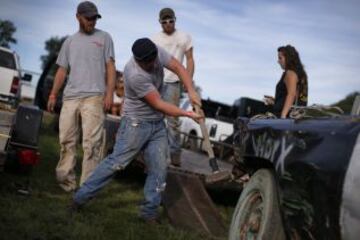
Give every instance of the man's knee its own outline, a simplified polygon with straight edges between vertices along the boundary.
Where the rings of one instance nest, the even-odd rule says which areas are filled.
[[[165,191],[166,186],[166,182],[164,181],[158,181],[158,183],[156,187],[156,192],[160,194],[161,193]]]

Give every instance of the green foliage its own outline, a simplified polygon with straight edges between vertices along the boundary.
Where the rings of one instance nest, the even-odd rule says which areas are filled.
[[[359,95],[360,95],[360,92],[356,92],[358,91],[351,93],[347,95],[344,99],[341,100],[336,103],[332,104],[332,106],[336,106],[341,108],[344,112],[346,114],[350,114],[356,96]]]
[[[14,240],[33,239],[43,240],[48,239],[84,240],[90,239],[109,240],[113,239],[132,240],[136,239],[147,240],[204,240],[213,238],[197,233],[174,229],[167,221],[164,213],[162,213],[163,224],[156,226],[150,226],[142,222],[137,218],[138,206],[143,197],[143,179],[135,181],[124,177],[114,180],[78,213],[71,217],[66,209],[71,200],[71,194],[63,192],[57,185],[55,178],[55,169],[59,156],[58,136],[53,130],[53,119],[49,114],[45,113],[41,130],[40,141],[41,163],[33,169],[31,177],[31,186],[32,190],[30,195],[22,195],[17,192],[17,187],[26,181],[26,176],[22,176],[4,173],[0,173],[0,239],[10,239]],[[81,163],[81,155],[77,160]],[[79,177],[79,167],[77,173]]]
[[[63,43],[67,37],[67,36],[62,37],[54,36],[56,37],[52,37],[46,41],[45,42],[45,49],[47,52],[47,54],[46,55],[42,55],[40,58],[42,62],[42,69],[44,70],[50,62],[54,62],[60,50]],[[52,68],[49,73],[49,75],[54,76],[56,70],[55,65],[56,64],[52,64]]]
[[[16,44],[17,42],[17,41],[13,36],[13,35],[16,31],[16,27],[15,26],[11,21],[7,20],[1,20],[0,18],[0,46],[8,48],[10,47],[10,43]]]

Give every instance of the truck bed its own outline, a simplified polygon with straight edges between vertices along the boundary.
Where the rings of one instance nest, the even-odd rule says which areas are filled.
[[[191,151],[186,149],[182,149],[181,161],[182,163],[181,167],[175,167],[171,165],[169,167],[170,170],[175,171],[185,172],[186,173],[198,175],[204,177],[210,174],[211,174],[211,169],[209,165],[208,156],[202,153],[198,152]],[[226,162],[222,161],[218,161],[219,167],[222,170],[227,170],[231,171],[232,167],[232,165]]]
[[[9,138],[8,136],[10,135],[11,127],[13,121],[14,115],[15,117],[15,112],[11,112],[3,110],[0,110],[0,173],[3,169],[3,168],[5,160],[6,153],[5,155],[6,149],[6,148]]]

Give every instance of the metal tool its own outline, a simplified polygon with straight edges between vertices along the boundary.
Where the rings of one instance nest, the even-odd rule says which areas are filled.
[[[221,171],[219,168],[217,160],[214,154],[214,152],[210,142],[209,135],[207,129],[205,125],[205,118],[202,118],[198,121],[200,126],[203,137],[203,143],[206,151],[207,151],[209,158],[209,164],[212,170],[211,174],[206,176],[205,181],[208,183],[213,183],[230,179],[232,178],[231,172],[227,171]],[[205,117],[205,115],[202,109],[197,104],[193,107],[195,108],[195,112],[200,115]]]

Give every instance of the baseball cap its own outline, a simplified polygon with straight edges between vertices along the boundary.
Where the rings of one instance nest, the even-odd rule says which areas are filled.
[[[89,1],[84,1],[80,3],[77,8],[77,13],[86,17],[91,17],[98,16],[96,17],[101,18],[101,16],[98,12],[98,10],[95,4]]]
[[[162,20],[166,18],[175,18],[175,12],[170,8],[164,8],[159,12],[159,16],[160,20]]]
[[[158,51],[156,46],[150,39],[146,38],[140,38],[135,41],[132,47],[132,50],[134,58],[139,61],[144,62],[149,62],[155,59],[157,56]]]

